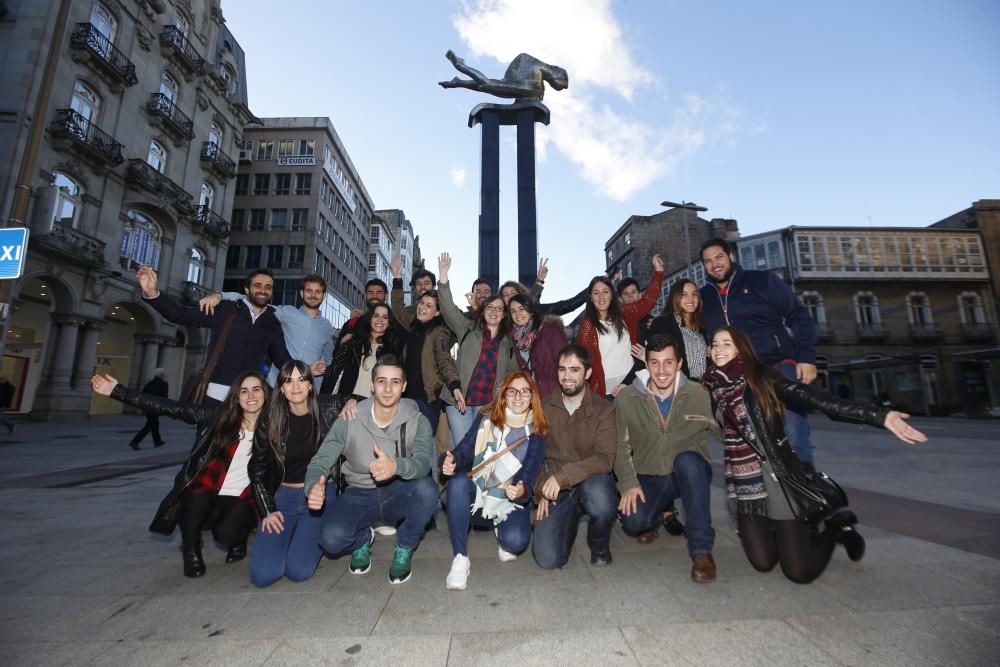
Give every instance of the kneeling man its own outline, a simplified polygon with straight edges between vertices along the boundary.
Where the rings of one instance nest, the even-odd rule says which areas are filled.
[[[371,569],[371,549],[374,538],[373,523],[382,522],[393,525],[401,521],[388,581],[394,584],[404,583],[410,578],[412,553],[422,538],[438,504],[437,486],[430,476],[434,443],[428,420],[422,416],[415,401],[401,398],[406,385],[405,372],[400,361],[390,353],[380,357],[372,371],[373,396],[357,404],[357,417],[349,421],[340,418],[334,423],[307,469],[305,483],[309,508],[317,511],[323,504],[328,476],[340,457],[345,457],[340,468],[348,487],[325,512],[319,545],[334,558],[352,552],[350,567],[351,574],[364,574]]]
[[[637,378],[633,385],[621,391],[615,401],[618,445],[615,468],[621,499],[619,506],[624,532],[632,536],[654,529],[662,519],[663,512],[678,498],[683,502],[689,553],[693,563],[690,577],[697,582],[710,582],[716,579],[716,567],[711,554],[714,540],[710,509],[711,455],[708,440],[709,434],[721,435],[712,411],[710,395],[701,385],[690,381],[680,370],[682,363],[676,350],[683,342],[655,335],[647,342],[645,360],[649,375],[648,380]]]

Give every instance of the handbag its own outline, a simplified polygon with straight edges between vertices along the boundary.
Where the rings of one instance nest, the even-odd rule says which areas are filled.
[[[185,401],[199,406],[204,400],[210,380],[237,315],[242,308],[242,304],[238,302],[227,318],[205,366],[195,382],[190,386],[185,395]]]
[[[776,475],[784,494],[797,518],[811,525],[818,524],[848,506],[848,498],[843,489],[828,475],[814,469],[811,465],[800,461],[799,469],[793,472],[787,471],[782,475]]]

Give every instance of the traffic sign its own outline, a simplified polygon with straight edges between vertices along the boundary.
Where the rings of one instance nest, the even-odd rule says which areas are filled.
[[[28,234],[28,229],[24,227],[10,227],[0,229],[0,280],[7,279],[18,279],[22,274],[26,257]]]

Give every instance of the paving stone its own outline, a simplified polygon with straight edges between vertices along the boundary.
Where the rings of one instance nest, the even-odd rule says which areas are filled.
[[[90,660],[88,664],[96,666],[142,665],[143,667],[172,666],[185,663],[199,666],[238,667],[249,667],[264,664],[277,649],[279,644],[278,640],[256,640],[234,641],[218,636],[208,639],[164,641],[136,641],[115,643],[113,647]]]
[[[376,665],[381,666],[397,664],[414,665],[445,665],[448,659],[450,635],[445,634],[423,636],[397,637],[370,637],[366,635],[352,637],[289,639],[283,641],[265,663],[269,667],[323,665]]]
[[[493,665],[501,664],[524,665],[546,665],[561,664],[584,665],[634,665],[638,664],[629,646],[617,628],[581,631],[539,632],[503,632],[457,633],[452,636],[448,665]]]

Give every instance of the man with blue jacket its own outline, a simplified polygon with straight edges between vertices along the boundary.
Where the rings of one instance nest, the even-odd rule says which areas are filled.
[[[702,319],[706,337],[709,342],[715,331],[726,325],[734,326],[750,339],[759,358],[783,374],[807,385],[816,378],[816,330],[812,317],[792,290],[776,273],[768,270],[745,270],[737,263],[734,248],[724,239],[714,238],[702,244],[701,255],[706,275],[706,284],[700,291],[703,303]],[[786,405],[786,432],[793,450],[803,462],[814,463],[807,415]]]

